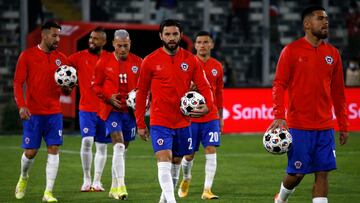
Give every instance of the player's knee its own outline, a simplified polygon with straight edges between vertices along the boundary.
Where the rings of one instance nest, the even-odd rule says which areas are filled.
[[[215,154],[216,152],[216,147],[214,146],[207,146],[205,149],[205,153],[208,154]]]
[[[192,154],[184,156],[184,159],[189,162],[193,160],[195,155],[195,153]]]
[[[48,152],[48,154],[52,154],[55,155],[59,153],[59,146],[55,145],[51,145],[53,146],[48,146],[47,150]]]
[[[37,149],[26,149],[24,153],[25,153],[26,158],[31,159],[35,158],[36,155],[38,151]]]
[[[171,150],[159,150],[161,151],[157,151],[156,154],[156,155],[158,162],[172,162],[172,154]]]
[[[92,147],[94,138],[92,137],[85,137],[82,139],[83,145],[85,148],[91,148]]]

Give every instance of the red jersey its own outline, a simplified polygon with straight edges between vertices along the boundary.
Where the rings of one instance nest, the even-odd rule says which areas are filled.
[[[210,85],[202,69],[193,54],[181,48],[179,50],[175,55],[171,56],[164,51],[163,48],[159,48],[146,57],[143,61],[138,85],[138,89],[136,97],[136,109],[135,113],[137,124],[139,129],[145,129],[145,124],[144,119],[146,98],[150,89],[152,96],[150,111],[150,125],[158,125],[174,129],[186,127],[190,125],[190,117],[183,115],[180,110],[180,102],[181,98],[189,89],[191,81],[195,83],[200,92],[205,98],[208,107],[211,112],[213,105],[213,99]]]
[[[211,57],[205,62],[204,62],[200,59],[197,56],[196,58],[205,72],[207,80],[208,80],[212,88],[212,92],[214,96],[214,105],[215,105],[209,113],[199,118],[191,118],[192,123],[193,122],[207,122],[213,120],[219,119],[218,109],[222,109],[223,107],[223,85],[224,87],[223,78],[223,71],[222,64],[218,61],[215,59]]]
[[[20,55],[17,64],[14,79],[14,95],[18,108],[25,107],[29,109],[31,114],[38,115],[45,115],[61,113],[60,102],[61,89],[54,80],[54,75],[59,66],[64,65],[68,63],[66,56],[60,52],[55,50],[47,53],[42,50],[37,46],[24,50]],[[24,82],[26,85],[26,100],[24,99],[23,88]]]
[[[308,130],[320,130],[329,129],[334,127],[333,121],[332,106],[333,104],[341,132],[347,132],[347,116],[344,89],[344,85],[342,65],[342,61],[337,49],[328,43],[323,42],[317,47],[313,47],[304,37],[286,46],[283,50],[280,56],[273,85],[273,100],[274,104],[273,108],[274,114],[276,119],[284,119],[285,115],[284,98],[285,90],[288,90],[289,96],[289,101],[287,113],[287,120],[289,128],[294,128]]]
[[[131,53],[130,53],[125,61],[121,60],[117,60],[113,53],[100,58],[96,65],[94,77],[92,81],[92,88],[96,94],[103,102],[100,103],[100,107],[98,113],[101,119],[106,120],[111,111],[127,112],[126,97],[129,92],[136,87],[140,72],[140,67],[142,62],[141,58]],[[113,94],[117,94],[120,93],[120,99],[122,107],[121,109],[114,109],[112,105],[107,102],[107,101]]]
[[[97,112],[99,107],[99,99],[95,93],[91,88],[91,83],[95,68],[96,63],[100,57],[104,57],[110,53],[106,51],[102,51],[100,56],[91,53],[87,50],[83,50],[73,54],[68,58],[71,65],[77,70],[78,78],[78,82],[80,90],[80,96],[81,94],[79,105],[79,110],[90,112]]]

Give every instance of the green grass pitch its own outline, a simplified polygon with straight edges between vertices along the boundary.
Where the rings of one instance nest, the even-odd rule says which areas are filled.
[[[240,136],[224,135],[222,139],[222,145],[218,150],[218,163],[217,172],[213,186],[213,192],[221,197],[211,202],[236,203],[266,203],[273,202],[273,196],[278,191],[282,178],[285,173],[286,161],[286,156],[276,156],[268,153],[262,148],[262,135],[244,135]],[[19,175],[20,167],[20,158],[22,153],[20,136],[0,136],[0,203],[40,202],[45,186],[45,175],[46,153],[43,143],[31,171],[26,196],[21,200],[15,200],[14,191]],[[108,198],[108,192],[111,182],[111,160],[112,148],[109,144],[108,153],[108,158],[102,179],[106,192],[94,193],[83,193],[79,192],[82,181],[82,172],[79,152],[81,140],[80,136],[65,136],[60,157],[60,166],[54,190],[54,194],[60,202],[84,202],[88,203],[115,202],[115,200]],[[138,138],[135,142],[131,143],[126,155],[126,183],[129,194],[127,202],[140,203],[157,203],[160,195],[160,188],[157,177],[157,166],[150,142],[144,142]],[[360,202],[360,133],[352,133],[348,143],[344,146],[337,146],[337,156],[338,170],[331,172],[329,177],[330,181],[329,202],[339,203]],[[177,198],[177,202],[205,202],[200,199],[204,180],[204,155],[202,150],[196,155],[193,171],[193,178],[191,183],[189,196],[184,199]],[[289,199],[289,203],[298,203],[311,202],[311,190],[314,177],[312,174],[307,176]]]

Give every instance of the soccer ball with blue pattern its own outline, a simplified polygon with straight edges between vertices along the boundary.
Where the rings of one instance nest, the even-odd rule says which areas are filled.
[[[205,98],[199,93],[195,91],[190,91],[186,93],[185,94],[181,99],[180,104],[180,109],[183,114],[187,116],[188,116],[190,112],[197,108],[200,104],[205,104]]]
[[[76,85],[77,81],[77,75],[76,70],[74,67],[66,65],[61,65],[56,71],[54,75],[55,80],[58,85],[61,86],[65,86],[72,87]]]
[[[282,129],[278,128],[273,131],[268,131],[264,134],[263,139],[263,145],[265,149],[269,152],[273,154],[283,154],[289,151],[292,145],[292,137],[290,133],[285,129]]]

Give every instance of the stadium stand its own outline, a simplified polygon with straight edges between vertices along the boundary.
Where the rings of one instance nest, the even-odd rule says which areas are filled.
[[[230,9],[230,1],[226,0],[211,1],[210,18],[211,27],[208,30],[215,34],[217,50],[216,57],[224,57],[232,69],[236,79],[235,86],[256,86],[261,84],[261,62],[262,16],[262,0],[252,0],[250,4],[250,40],[245,42],[240,39],[241,31],[236,29],[229,33],[224,32],[227,16]],[[2,60],[0,60],[0,104],[8,101],[12,96],[12,80],[18,54],[19,54],[19,28],[20,0],[10,1],[0,0],[0,56]],[[303,35],[300,28],[300,13],[303,5],[294,0],[278,1],[279,16],[278,29],[280,33],[280,43],[284,45]],[[101,3],[102,9],[107,12],[111,22],[137,23],[141,23],[144,17],[143,13],[143,1],[139,0],[127,1],[123,0],[119,1],[103,0]],[[201,29],[203,22],[203,9],[204,5],[202,0],[183,0],[178,2],[176,13],[176,17],[184,22],[184,31],[188,36],[193,37]],[[347,37],[344,11],[351,0],[348,0],[339,2],[335,1],[330,1],[328,11],[330,19],[330,41],[341,50],[345,50],[347,41]],[[80,12],[68,12],[66,13],[76,13],[75,17],[60,11],[65,8],[72,4],[79,11],[79,1],[75,0],[64,0],[54,6],[51,1],[43,0],[45,19],[50,19],[52,18],[66,20],[77,20]],[[155,5],[155,1],[150,1],[150,23],[155,23],[156,12]],[[236,18],[233,24],[237,23]]]

